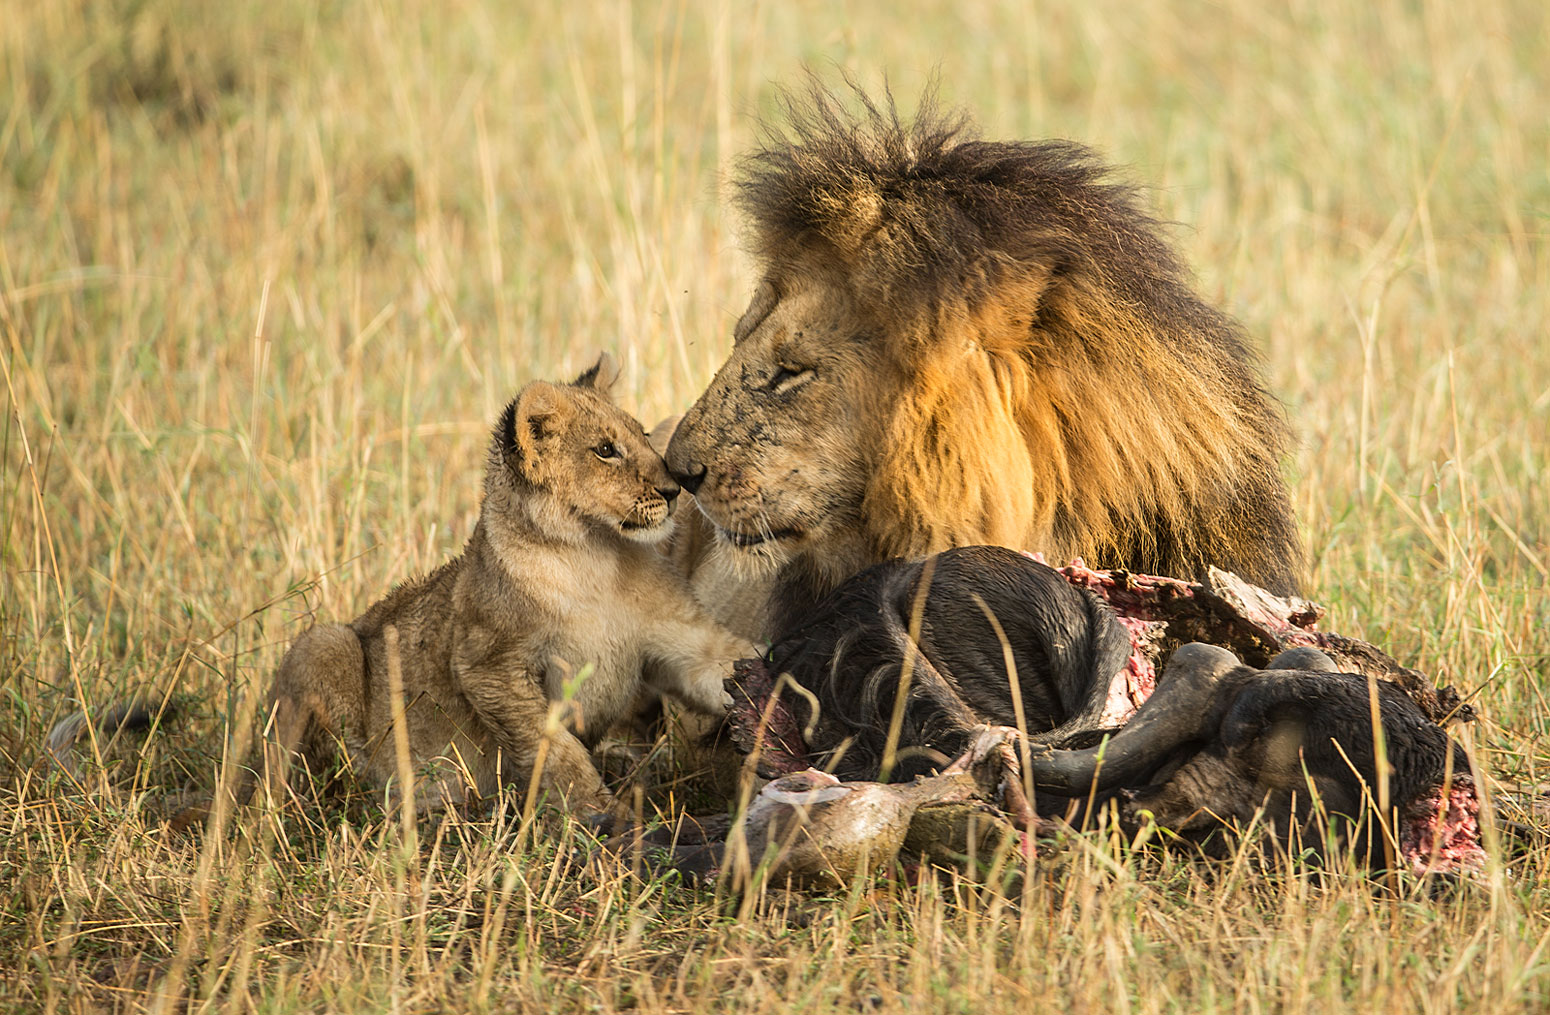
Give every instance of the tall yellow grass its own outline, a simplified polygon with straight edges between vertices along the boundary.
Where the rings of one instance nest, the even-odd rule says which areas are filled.
[[[1210,293],[1245,320],[1303,438],[1290,470],[1328,622],[1477,695],[1476,755],[1503,786],[1534,786],[1547,776],[1550,526],[1550,17],[1537,1],[1222,4],[1101,1],[1077,5],[961,0],[904,11],[869,5],[575,2],[525,8],[481,0],[317,4],[300,0],[0,0],[0,349],[5,407],[0,525],[0,823],[0,1004],[19,1010],[198,1010],[999,1011],[1535,1011],[1550,1008],[1550,885],[1543,837],[1497,844],[1483,883],[1434,894],[1419,885],[1381,893],[1352,873],[1265,875],[1248,858],[1208,870],[1095,833],[1050,852],[1005,892],[971,881],[865,881],[835,899],[735,898],[627,876],[573,856],[579,837],[561,824],[518,839],[514,818],[443,821],[408,849],[397,821],[367,814],[302,828],[270,818],[191,845],[165,837],[156,818],[170,792],[206,790],[287,640],[313,616],[350,617],[392,582],[454,553],[473,524],[485,430],[503,399],[527,378],[565,376],[608,348],[624,363],[625,403],[648,420],[686,407],[717,365],[750,286],[724,184],[780,84],[845,66],[875,89],[885,73],[906,109],[931,76],[993,136],[1067,136],[1093,143],[1145,185]],[[145,688],[183,696],[188,713],[115,788],[69,786],[35,764],[41,733],[67,710]]]

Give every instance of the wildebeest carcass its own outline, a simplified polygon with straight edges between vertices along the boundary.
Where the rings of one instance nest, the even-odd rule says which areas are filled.
[[[968,547],[916,562],[889,562],[860,573],[777,639],[763,658],[740,663],[730,735],[768,778],[816,766],[844,780],[906,781],[941,771],[957,758],[999,759],[1004,806],[1027,828],[1037,815],[1078,820],[1094,805],[1114,808],[1127,826],[1153,820],[1177,841],[1214,853],[1226,849],[1234,831],[1257,826],[1297,853],[1338,841],[1369,862],[1421,870],[1469,868],[1481,862],[1472,767],[1445,727],[1473,716],[1450,688],[1439,689],[1369,645],[1315,630],[1318,609],[1305,601],[1281,599],[1220,572],[1203,584],[1071,567],[1055,569],[1027,555],[996,547]],[[1033,795],[1019,801],[1017,771],[1025,762]]]

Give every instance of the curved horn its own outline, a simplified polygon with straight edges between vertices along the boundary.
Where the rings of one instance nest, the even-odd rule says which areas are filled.
[[[1329,655],[1314,646],[1296,646],[1282,650],[1264,668],[1270,670],[1290,670],[1327,672],[1331,673],[1339,672],[1337,665]]]
[[[1227,675],[1247,668],[1230,652],[1214,645],[1193,642],[1174,651],[1153,695],[1145,702],[1127,725],[1105,744],[1083,750],[1057,750],[1030,758],[1030,768],[1035,788],[1064,795],[1081,795],[1092,789],[1103,791],[1145,776],[1167,752],[1196,739],[1218,722],[1216,701],[1220,684]]]

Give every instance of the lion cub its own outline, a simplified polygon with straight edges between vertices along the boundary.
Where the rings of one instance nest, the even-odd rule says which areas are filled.
[[[566,700],[562,726],[550,733],[538,784],[580,810],[603,810],[612,802],[588,751],[613,723],[628,713],[644,685],[669,693],[697,711],[720,716],[727,701],[722,685],[735,659],[755,653],[751,646],[717,626],[693,598],[685,582],[653,545],[668,536],[678,488],[637,422],[609,400],[612,368],[606,356],[570,385],[535,382],[523,388],[498,418],[491,441],[480,518],[462,553],[424,577],[401,584],[350,624],[317,625],[300,636],[282,660],[270,697],[274,729],[266,747],[270,777],[281,790],[294,753],[325,764],[340,744],[356,777],[381,787],[397,777],[398,769],[389,664],[389,628],[396,630],[408,748],[427,805],[435,808],[493,795],[504,784],[527,788],[546,733],[551,705]]]

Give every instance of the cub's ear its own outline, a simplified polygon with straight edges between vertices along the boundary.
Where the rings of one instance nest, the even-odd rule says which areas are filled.
[[[772,279],[766,278],[760,282],[753,295],[748,306],[734,327],[733,340],[735,344],[740,343],[760,325],[768,317],[780,300],[779,292]]]
[[[590,389],[607,397],[612,387],[619,377],[620,369],[614,358],[606,351],[601,353],[596,363],[585,371],[573,382],[573,386]]]
[[[495,441],[501,457],[506,458],[519,455],[520,451],[515,432],[518,403],[519,399],[515,397],[504,406],[495,426]]]
[[[570,403],[554,385],[544,382],[533,382],[523,389],[502,417],[502,444],[518,451],[525,460],[535,456],[540,445],[560,431],[570,414]]]
[[[665,457],[667,448],[683,416],[678,414],[663,419],[654,426],[647,436],[648,444],[659,456]]]

